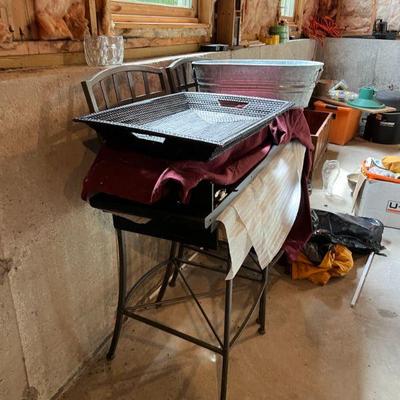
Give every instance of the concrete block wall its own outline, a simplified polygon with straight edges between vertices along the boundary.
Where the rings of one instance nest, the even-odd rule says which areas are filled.
[[[318,49],[317,58],[325,63],[323,78],[338,80],[344,79],[350,87],[350,89],[357,92],[361,86],[373,86],[377,89],[383,89],[392,88],[400,91],[400,41],[394,40],[360,39],[352,38],[343,38],[339,39],[326,39],[323,46]]]
[[[0,400],[48,400],[55,396],[102,344],[112,331],[117,293],[117,260],[116,243],[110,216],[91,208],[80,199],[81,183],[95,156],[82,143],[93,134],[85,126],[71,122],[73,117],[88,112],[80,82],[95,73],[97,69],[82,66],[49,69],[0,72],[0,349]],[[229,58],[270,58],[313,59],[315,43],[306,39],[282,45],[257,47],[201,56]],[[129,234],[128,242],[129,256],[133,269],[131,278],[140,275],[148,266],[165,256],[169,249],[169,242]],[[157,65],[170,63],[171,59],[146,60]]]

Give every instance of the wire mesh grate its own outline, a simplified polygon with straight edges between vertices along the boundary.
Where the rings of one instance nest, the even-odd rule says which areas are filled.
[[[114,130],[119,128],[124,131],[128,130],[133,133],[137,133],[198,142],[220,146],[224,146],[242,139],[250,135],[276,117],[293,106],[293,103],[286,101],[234,95],[227,95],[211,93],[183,92],[134,103],[110,109],[75,119],[78,121],[85,122],[95,129],[103,130],[108,127]]]

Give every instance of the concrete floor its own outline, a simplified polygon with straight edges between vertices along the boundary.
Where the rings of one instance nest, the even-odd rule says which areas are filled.
[[[230,400],[374,400],[398,400],[400,395],[400,291],[400,230],[385,229],[384,240],[388,257],[376,257],[356,308],[351,309],[349,305],[365,261],[365,257],[357,257],[356,266],[346,278],[333,280],[325,287],[317,287],[306,281],[293,281],[278,268],[273,275],[269,286],[267,310],[267,334],[259,337],[254,317],[250,322],[244,334],[231,353],[228,396]],[[218,398],[219,386],[220,357],[211,352],[134,321],[128,321],[124,326],[116,356],[112,362],[105,361],[104,350],[88,366],[63,396],[62,400],[209,400]],[[312,200],[313,207],[349,211],[351,206],[350,194],[345,177],[346,173],[356,170],[361,160],[370,155],[378,156],[398,152],[399,147],[377,146],[357,140],[346,147],[330,146],[326,157],[338,159],[344,170],[334,190],[340,196],[333,202],[327,202],[320,190],[320,173],[314,176]],[[201,317],[192,304],[181,304],[156,310],[156,317],[208,340],[212,337],[203,325]],[[234,306],[238,311],[247,308],[254,292],[254,285],[235,279]],[[217,290],[224,283],[207,273],[196,272],[189,275],[197,291]],[[223,295],[218,294],[201,302],[211,314],[214,321],[218,321],[223,309]],[[171,297],[183,290],[178,286],[168,293]],[[238,326],[236,312],[233,326]]]

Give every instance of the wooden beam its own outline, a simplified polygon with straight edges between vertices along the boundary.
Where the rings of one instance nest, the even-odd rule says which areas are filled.
[[[217,13],[218,17],[217,22],[217,40],[219,43],[226,44],[230,46],[234,46],[234,39],[235,12],[235,0],[218,0],[218,9]]]
[[[304,4],[304,0],[297,0],[295,3],[295,17],[294,21],[295,23],[298,27],[301,32],[301,30],[303,22]]]
[[[198,18],[200,23],[208,24],[211,26],[212,22],[213,23],[212,19],[214,12],[213,8],[214,4],[214,0],[201,0],[198,4]]]
[[[169,38],[170,37],[162,38],[157,37],[145,38],[130,38],[126,39],[125,50],[129,49],[138,48],[152,47],[171,46],[191,44],[196,44],[205,43],[209,40],[208,36],[193,36],[185,37],[185,36]]]
[[[176,7],[153,5],[146,4],[132,3],[120,1],[111,1],[110,9],[112,14],[126,14],[137,15],[160,16],[170,16],[172,15],[176,17],[196,17],[197,9],[180,7]]]
[[[11,43],[9,47],[5,49],[4,48],[0,49],[0,64],[2,57],[7,56],[31,55],[40,54],[47,54],[66,53],[83,52],[83,41],[61,40],[37,40],[35,41],[15,41]]]
[[[31,15],[32,8],[33,4],[33,0],[23,0],[21,1],[9,1],[8,10],[11,15],[11,24],[13,31],[14,40],[27,40],[34,39],[31,29],[32,22],[34,21],[34,15]],[[36,29],[36,25],[34,23],[33,29]]]
[[[160,22],[162,23],[150,22],[115,22],[115,29],[141,29],[158,28],[165,29],[188,28],[201,28],[208,29],[209,25],[205,24],[193,23],[166,23]]]
[[[198,24],[198,18],[186,17],[177,17],[155,16],[134,15],[118,14],[112,14],[112,20],[115,22],[121,22],[144,23],[155,23],[160,24],[165,23],[169,24],[173,23],[177,23],[181,24],[183,23]]]
[[[199,44],[188,44],[186,45],[168,46],[156,47],[152,47],[136,49],[127,49],[125,52],[125,60],[140,59],[157,57],[168,56],[180,54],[186,54],[195,52],[199,51]]]
[[[0,69],[23,68],[48,67],[58,66],[63,65],[70,65],[85,64],[85,59],[83,53],[58,53],[56,54],[43,54],[23,55],[0,57]]]
[[[34,1],[32,0],[25,0],[25,10],[27,25],[27,30],[29,33],[28,37],[25,38],[28,39],[37,39],[39,38],[38,34],[38,30],[36,22],[36,17],[35,12]]]
[[[19,55],[0,57],[0,69],[25,68],[50,67],[66,65],[84,65],[86,64],[83,52],[79,52],[75,53],[36,54],[26,55]],[[196,43],[188,44],[168,45],[152,46],[144,48],[125,48],[125,61],[135,59],[141,59],[197,52],[199,49],[199,44]]]
[[[112,28],[111,7],[111,0],[103,0],[102,21],[101,26],[102,30],[102,34],[107,35],[111,35],[112,33]]]
[[[92,36],[96,36],[98,35],[97,22],[96,5],[96,1],[94,0],[88,0],[89,12],[89,16],[91,31]]]

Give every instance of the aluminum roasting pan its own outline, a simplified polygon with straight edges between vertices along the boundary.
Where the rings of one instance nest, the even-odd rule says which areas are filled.
[[[74,120],[86,123],[93,128],[109,143],[119,143],[130,144],[144,152],[151,152],[156,149],[157,155],[170,158],[205,160],[213,158],[233,145],[243,140],[256,132],[274,118],[293,106],[291,102],[278,100],[241,96],[191,92],[182,92],[165,96],[121,106],[80,117]]]
[[[300,60],[258,60],[233,59],[229,60],[201,60],[193,62],[193,68],[201,92],[227,93],[231,94],[253,96],[290,101],[294,102],[297,107],[307,107],[316,83],[322,73],[324,64],[320,62]]]

